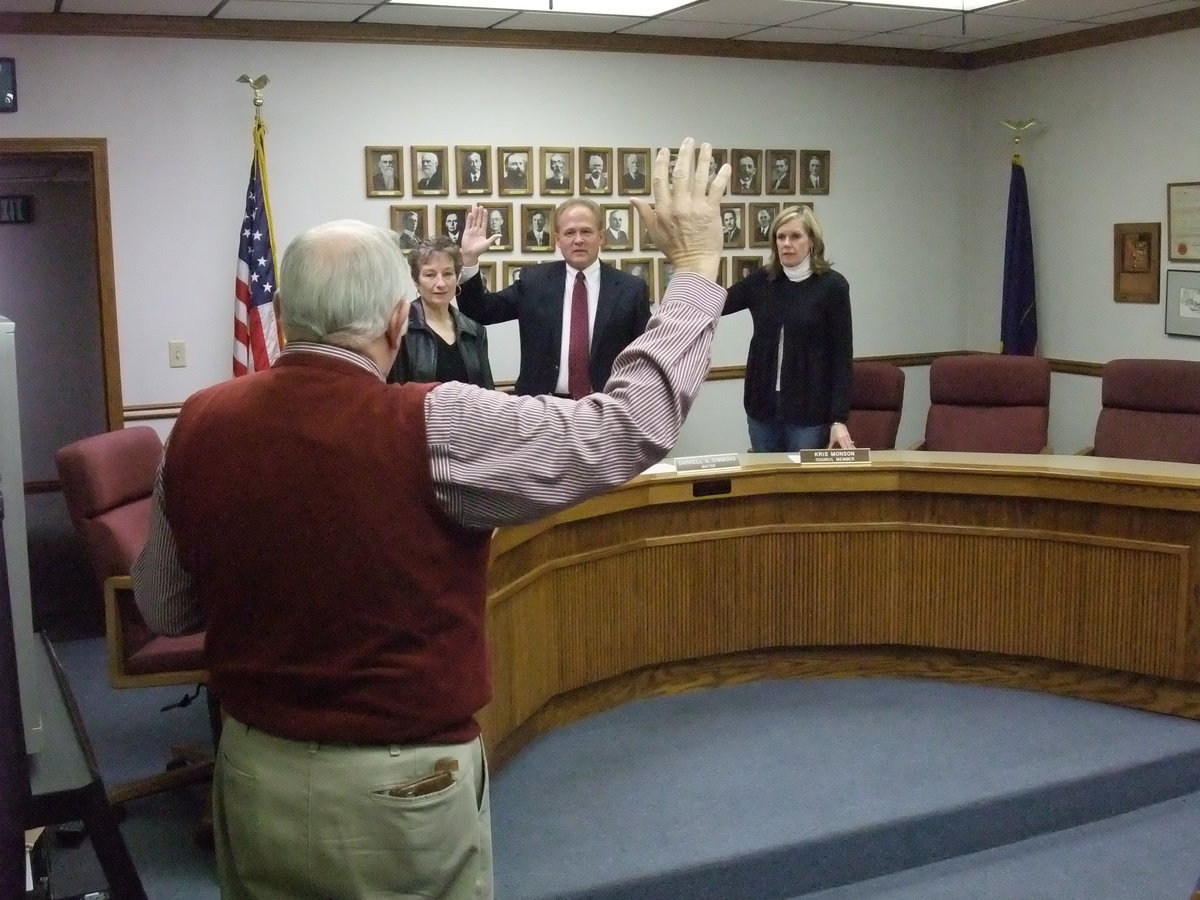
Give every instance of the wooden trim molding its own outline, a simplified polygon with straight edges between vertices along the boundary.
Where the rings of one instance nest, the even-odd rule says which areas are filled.
[[[1200,719],[1200,467],[1088,457],[879,451],[869,466],[813,467],[790,463],[784,455],[744,454],[741,469],[693,476],[650,475],[537,523],[498,531],[489,568],[488,625],[494,672],[494,700],[480,715],[492,757],[502,763],[539,732],[636,697],[758,678],[898,674],[1031,688]]]
[[[1191,9],[984,50],[960,53],[898,48],[742,40],[689,39],[623,34],[609,34],[354,23],[220,19],[183,16],[121,15],[78,13],[0,13],[0,33],[72,36],[154,37],[292,42],[361,43],[613,52],[911,67],[931,69],[971,70],[1200,27],[1200,9]]]

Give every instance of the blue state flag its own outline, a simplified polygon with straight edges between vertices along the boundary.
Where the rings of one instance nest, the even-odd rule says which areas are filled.
[[[1027,184],[1024,170],[1019,156],[1013,156],[1008,204],[1004,262],[1001,328],[1001,352],[1010,355],[1035,355],[1038,335],[1035,299],[1036,295],[1032,237]]]

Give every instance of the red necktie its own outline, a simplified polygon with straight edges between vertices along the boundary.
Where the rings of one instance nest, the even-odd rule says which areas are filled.
[[[589,330],[587,290],[583,273],[577,271],[572,297],[570,332],[568,351],[568,388],[572,397],[578,399],[591,393],[589,370]]]

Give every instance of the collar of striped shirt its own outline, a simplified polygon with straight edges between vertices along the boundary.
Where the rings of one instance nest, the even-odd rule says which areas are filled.
[[[382,381],[386,380],[374,361],[355,351],[335,345],[303,341],[292,341],[287,343],[281,352],[281,356],[293,355],[303,353],[311,353],[340,359],[355,364],[373,374]]]

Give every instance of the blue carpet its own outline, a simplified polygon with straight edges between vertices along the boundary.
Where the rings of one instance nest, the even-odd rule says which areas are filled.
[[[1054,696],[999,688],[897,679],[819,679],[761,682],[628,704],[545,736],[528,747],[492,781],[498,896],[503,900],[677,897],[720,900],[784,898],[869,879],[1111,816],[1200,790],[1200,723]],[[1190,885],[1196,872],[1179,873]]]

